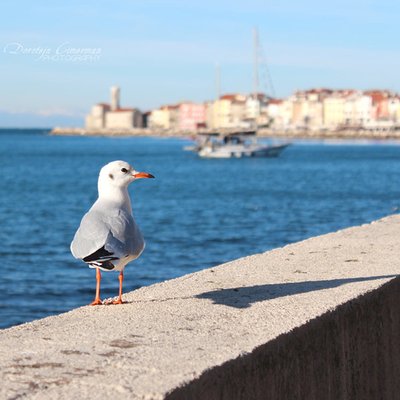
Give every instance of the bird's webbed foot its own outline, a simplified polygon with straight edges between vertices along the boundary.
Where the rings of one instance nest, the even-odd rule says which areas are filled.
[[[103,303],[101,299],[100,298],[96,298],[92,303],[89,304],[92,306],[99,305],[103,305]]]

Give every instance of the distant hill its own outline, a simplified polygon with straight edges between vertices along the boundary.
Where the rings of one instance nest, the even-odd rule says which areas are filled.
[[[82,117],[69,116],[53,114],[51,115],[43,115],[27,113],[12,113],[0,111],[0,128],[23,128],[28,127],[47,128],[57,126],[82,127],[84,122]]]

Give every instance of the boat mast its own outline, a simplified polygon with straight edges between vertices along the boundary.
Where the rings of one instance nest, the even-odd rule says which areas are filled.
[[[259,84],[259,70],[258,66],[259,62],[258,57],[258,49],[259,45],[258,36],[258,32],[257,27],[253,28],[253,47],[254,45],[253,52],[253,63],[254,61],[253,68],[253,87],[254,99],[257,99]]]
[[[255,115],[254,126],[257,131],[257,119],[260,112],[258,100],[259,82],[259,47],[258,30],[255,26],[253,29],[253,92],[255,108]]]
[[[217,101],[220,97],[221,85],[220,69],[220,65],[218,61],[216,64],[215,79],[215,83],[216,97]]]
[[[213,112],[213,128],[219,128],[220,120],[220,106],[221,86],[220,65],[218,61],[215,66],[216,67],[215,72],[215,88],[216,100],[214,101]]]

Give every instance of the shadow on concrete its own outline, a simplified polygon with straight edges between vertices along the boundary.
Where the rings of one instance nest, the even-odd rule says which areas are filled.
[[[358,282],[368,281],[382,279],[394,278],[398,275],[384,275],[382,276],[376,276],[351,278],[327,280],[294,282],[273,284],[269,284],[223,289],[201,293],[194,297],[201,299],[208,299],[212,300],[214,304],[218,304],[238,308],[248,308],[254,303],[297,294],[326,289],[335,288],[342,285]]]
[[[400,289],[400,277],[383,284],[379,289],[370,291],[343,304],[306,323],[259,346],[251,351],[237,352],[237,357],[204,371],[201,375],[176,388],[165,396],[164,400],[263,400],[267,399],[282,400],[327,400],[350,399],[354,400],[399,399],[400,387],[399,373],[400,367],[400,304],[398,300]],[[342,284],[391,277],[391,276],[371,277],[273,285],[290,294],[311,290],[327,287],[336,287]],[[267,290],[270,285],[258,286]],[[238,297],[240,293],[240,287],[238,292],[232,292]],[[251,287],[242,289],[251,292]],[[255,294],[254,299],[262,296]]]

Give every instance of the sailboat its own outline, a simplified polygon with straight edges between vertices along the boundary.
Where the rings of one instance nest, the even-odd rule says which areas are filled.
[[[254,89],[253,98],[255,102],[256,111],[254,117],[254,128],[251,130],[240,130],[227,133],[220,131],[200,133],[196,138],[196,145],[185,149],[197,152],[200,157],[207,158],[223,158],[262,157],[277,157],[290,143],[271,144],[259,143],[257,136],[257,119],[260,114],[260,104],[258,92],[259,82],[259,74],[258,76],[259,64],[258,55],[259,51],[258,32],[256,27],[253,32],[254,46]],[[219,98],[219,89],[220,85],[219,70],[219,65],[217,64],[216,86],[217,88],[217,98]]]
[[[206,133],[198,135],[202,140],[197,151],[198,155],[203,158],[231,158],[254,157],[276,157],[290,144],[286,143],[276,145],[260,143],[256,135],[256,131],[250,130],[252,131],[243,131],[223,134],[218,132],[214,133]]]

